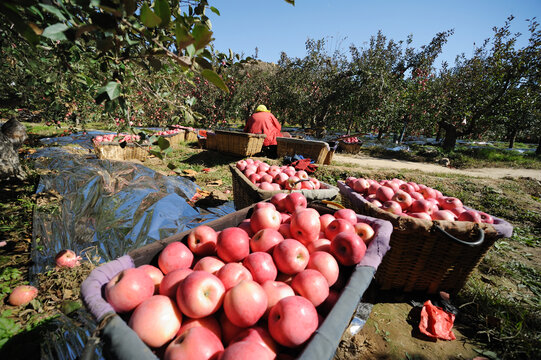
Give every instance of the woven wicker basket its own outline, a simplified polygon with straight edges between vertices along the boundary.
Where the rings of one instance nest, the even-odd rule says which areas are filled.
[[[265,134],[256,134],[232,131],[216,130],[215,133],[216,134],[217,150],[220,151],[236,155],[245,156],[251,156],[260,153],[266,136]]]
[[[197,132],[196,130],[185,130],[185,141],[188,142],[196,142],[198,141]]]
[[[121,147],[118,143],[101,143],[93,145],[97,156],[99,159],[118,160],[124,161],[125,160],[135,160],[145,161],[148,156],[148,147],[128,143],[125,147]]]
[[[177,149],[181,147],[181,143],[185,140],[185,130],[181,130],[180,132],[172,135],[162,135],[162,137],[163,137],[169,141],[172,149]]]
[[[213,150],[217,150],[217,137],[215,133],[208,131],[207,130],[206,149]]]
[[[331,150],[329,144],[325,142],[281,137],[277,137],[277,151],[279,157],[301,155],[312,160],[318,164],[329,164],[332,159],[332,154],[328,159],[327,156]]]
[[[339,147],[342,152],[347,153],[355,154],[359,152],[362,144],[360,142],[356,143],[347,143],[343,141],[340,141],[339,143]]]
[[[277,193],[289,193],[289,190],[276,190],[272,191],[268,190],[261,190],[254,184],[238,169],[234,165],[230,165],[230,170],[232,174],[232,178],[234,202],[236,209],[241,209],[256,203],[270,198]],[[338,188],[328,184],[321,182],[321,188],[317,190],[308,190],[304,189],[290,191],[293,192],[301,192],[309,201],[318,200],[333,200],[338,194]]]
[[[456,221],[433,221],[392,214],[378,208],[370,203],[343,182],[338,183],[343,204],[358,213],[390,221],[394,228],[391,238],[391,249],[386,255],[376,274],[376,280],[382,289],[399,289],[406,292],[417,291],[432,293],[443,290],[454,295],[459,292],[484,256],[497,239],[511,236],[513,229],[509,223],[501,219],[495,218],[494,224],[477,224],[472,222]]]

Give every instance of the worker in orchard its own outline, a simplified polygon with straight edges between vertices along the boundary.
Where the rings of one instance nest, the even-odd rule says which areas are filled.
[[[277,144],[276,137],[281,135],[281,125],[273,114],[267,109],[265,105],[259,105],[257,108],[255,113],[251,115],[246,124],[244,131],[245,132],[257,134],[266,134],[266,137],[263,143],[262,151],[266,157],[275,158],[277,157]]]

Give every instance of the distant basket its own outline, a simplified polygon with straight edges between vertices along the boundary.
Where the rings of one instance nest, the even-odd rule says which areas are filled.
[[[171,148],[176,149],[180,148],[181,144],[185,139],[185,135],[186,131],[181,129],[178,133],[170,135],[160,135],[169,141],[170,143]]]
[[[96,154],[99,159],[118,160],[122,161],[129,160],[135,160],[145,161],[148,156],[148,146],[142,146],[131,143],[127,143],[123,148],[117,143],[100,143],[98,144],[94,143],[94,147]]]
[[[328,143],[323,141],[318,141],[298,139],[293,138],[277,137],[277,152],[279,157],[299,155],[309,158],[318,164],[330,164],[332,160],[332,156],[334,152],[330,147]]]
[[[355,143],[347,143],[343,141],[340,141],[339,143],[339,147],[342,152],[346,153],[355,154],[359,152],[361,148],[362,143],[359,142]]]
[[[186,129],[185,130],[185,141],[188,142],[196,142],[198,141],[197,132],[196,130]]]
[[[266,200],[278,193],[301,192],[309,201],[316,200],[333,200],[338,194],[338,188],[326,183],[321,182],[321,188],[317,190],[309,190],[305,189],[289,191],[290,190],[262,190],[256,186],[234,165],[230,165],[230,170],[232,174],[232,179],[234,203],[236,209],[241,209],[261,201]]]
[[[215,130],[216,138],[216,150],[236,155],[245,156],[252,156],[261,152],[264,140],[265,140],[266,136],[265,134],[256,134],[233,131]]]
[[[480,224],[462,221],[433,221],[392,214],[373,205],[343,182],[338,180],[342,203],[348,208],[352,209],[357,213],[389,221],[393,224],[394,229],[391,238],[391,249],[385,256],[375,276],[377,282],[383,290],[392,289],[398,289],[406,292],[417,291],[432,293],[439,291],[445,291],[452,294],[458,293],[484,256],[497,239],[511,236],[513,229],[509,223],[501,219],[494,218],[494,224]]]

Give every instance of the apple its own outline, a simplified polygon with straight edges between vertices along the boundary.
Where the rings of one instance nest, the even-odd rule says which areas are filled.
[[[203,327],[208,329],[214,333],[220,340],[222,336],[221,333],[221,327],[216,317],[212,315],[207,317],[196,319],[184,318],[181,324],[181,326],[177,334],[177,337],[183,334],[192,328],[197,327]]]
[[[492,216],[484,212],[480,211],[478,211],[478,215],[479,214],[481,218],[481,222],[491,224],[495,223],[494,222],[494,220]]]
[[[341,232],[331,241],[331,254],[337,259],[339,263],[345,266],[350,266],[358,264],[364,256],[366,251],[366,245],[362,239],[354,232]]]
[[[307,200],[305,196],[301,193],[295,192],[287,195],[285,199],[283,200],[284,202],[285,210],[290,213],[294,213],[299,208],[306,208],[307,206]]]
[[[223,352],[224,348],[222,343],[218,337],[210,330],[204,327],[193,327],[188,330],[174,339],[167,347],[164,354],[164,360],[204,359],[215,359]]]
[[[354,227],[355,231],[360,238],[368,245],[372,239],[375,233],[374,229],[368,224],[362,222],[358,222]]]
[[[182,313],[191,318],[200,318],[208,316],[216,312],[221,307],[225,292],[225,287],[218,277],[205,271],[194,271],[178,284],[176,297],[177,303]]]
[[[278,230],[281,223],[281,218],[279,212],[269,207],[264,208],[256,209],[250,217],[251,225],[252,230],[256,233],[260,230],[265,229],[273,229]]]
[[[426,213],[431,214],[433,209],[433,204],[425,199],[421,199],[419,200],[414,200],[409,209],[410,213]]]
[[[163,281],[164,275],[160,269],[152,265],[146,264],[140,266],[137,268],[143,269],[150,276],[153,281],[155,285],[155,289],[154,293],[157,294],[159,293],[159,289],[162,279]]]
[[[447,210],[451,210],[457,208],[462,208],[463,204],[461,200],[457,198],[453,197],[443,197],[439,203],[442,209]]]
[[[437,196],[436,190],[430,187],[423,187],[420,191],[420,192],[426,200],[430,198],[435,199]]]
[[[246,329],[241,332],[231,341],[231,344],[242,341],[246,341],[253,342],[257,343],[261,345],[266,349],[268,353],[269,359],[275,359],[278,350],[278,346],[269,333],[268,330],[263,327],[259,326],[255,326]],[[256,356],[249,359],[251,360],[260,358],[254,354],[251,355]],[[242,352],[247,352],[246,350]]]
[[[271,203],[275,206],[276,210],[282,212],[286,210],[285,206],[285,202],[284,200],[288,195],[287,193],[281,192],[283,193],[278,193],[272,196],[270,200]],[[284,175],[286,174],[281,173]],[[277,183],[281,184],[278,182],[277,182]]]
[[[20,285],[15,287],[11,293],[8,299],[9,304],[16,306],[26,305],[36,297],[38,293],[38,289],[36,287],[29,285]]]
[[[399,185],[399,190],[401,190],[409,194],[415,192],[415,188],[410,184],[406,183]]]
[[[314,186],[314,190],[315,188],[316,190],[321,188],[321,182],[317,179],[314,177],[310,177],[310,182],[312,182]]]
[[[301,296],[290,296],[280,300],[277,304],[272,307],[268,319],[268,328],[271,335],[275,341],[284,346],[289,347],[296,347],[301,345],[307,341],[317,329],[318,325],[318,314],[313,304],[307,299]]]
[[[188,237],[187,241],[189,249],[196,255],[199,256],[216,255],[216,250],[217,234],[215,230],[210,227],[205,225],[201,225],[191,231]]]
[[[349,221],[354,226],[357,222],[357,214],[351,209],[340,209],[334,213],[334,217],[337,219],[343,219]]]
[[[240,170],[240,171],[244,171],[246,168],[248,164],[245,160],[241,160],[236,163],[236,168]]]
[[[226,291],[233,287],[239,283],[243,280],[253,280],[252,274],[249,269],[242,264],[233,262],[226,264],[215,274],[222,282]]]
[[[268,191],[274,191],[275,189],[275,188],[272,183],[268,182],[261,182],[259,187],[261,190]]]
[[[312,209],[297,209],[292,216],[290,226],[290,230],[293,238],[301,242],[306,245],[315,240],[319,238],[319,233],[321,228],[321,224],[319,219],[320,215],[316,210]]]
[[[309,180],[302,180],[301,185],[301,189],[312,190],[316,189],[315,188],[315,186],[313,182]]]
[[[146,344],[151,347],[156,348],[161,347],[174,338],[180,328],[182,319],[182,315],[173,300],[167,296],[161,295],[154,295],[137,306],[130,317],[128,324],[141,339]]]
[[[57,267],[63,267],[72,268],[80,265],[80,263],[81,257],[76,255],[74,251],[68,249],[64,249],[59,252],[55,257],[55,262]]]
[[[469,209],[471,210],[466,210],[458,215],[457,221],[468,221],[472,222],[481,223],[482,221],[480,214],[477,211]]]
[[[368,199],[366,200],[374,206],[378,207],[378,208],[382,206],[382,203],[378,200],[374,198],[372,199]]]
[[[158,259],[158,265],[161,271],[165,274],[171,271],[178,269],[186,268],[190,268],[194,259],[194,255],[187,246],[182,243],[177,241],[169,244],[160,252]]]
[[[359,192],[357,193],[363,194],[367,193],[370,186],[370,184],[367,180],[363,178],[359,178],[352,181],[350,187],[352,187],[354,191]]]
[[[269,253],[265,252],[253,252],[246,257],[243,261],[243,265],[248,269],[251,274],[254,281],[260,284],[268,280],[275,280],[278,272],[273,260],[273,258]]]
[[[387,186],[380,186],[376,191],[376,199],[383,203],[392,199],[394,193],[393,189]]]
[[[224,311],[228,319],[235,325],[241,327],[248,327],[253,325],[258,322],[265,312],[267,308],[267,297],[265,292],[261,285],[254,281],[248,280],[244,280],[226,292],[223,304]]]
[[[124,313],[132,310],[145,300],[151,297],[154,293],[155,286],[153,281],[146,271],[138,268],[130,268],[121,271],[108,282],[105,287],[105,298],[117,313]]]
[[[160,284],[159,289],[159,294],[162,295],[168,296],[174,299],[176,298],[176,293],[179,283],[194,270],[187,268],[185,269],[180,269],[174,270],[165,275]]]
[[[427,220],[432,220],[432,219],[431,215],[425,212],[418,212],[414,213],[408,213],[408,214],[410,217],[422,219]]]
[[[406,210],[410,207],[413,202],[413,197],[412,199],[411,195],[404,191],[400,190],[393,195],[392,200],[396,202],[400,205],[402,210]],[[406,185],[408,184],[403,184]]]
[[[325,231],[327,227],[332,221],[336,219],[333,215],[329,214],[324,214],[319,217],[320,222],[321,226],[321,231],[325,232]]]
[[[281,220],[281,224],[287,223],[288,225],[291,221],[291,214],[286,213],[284,212],[280,212]]]
[[[269,280],[261,284],[261,285],[265,292],[267,296],[267,309],[264,316],[267,317],[270,310],[279,300],[288,296],[294,296],[295,294],[293,289],[288,284],[284,283],[286,282]]]
[[[250,239],[247,233],[243,230],[237,227],[230,227],[221,231],[217,239],[217,254],[224,262],[231,262],[240,261],[248,255],[250,251]],[[269,208],[268,208],[257,210],[260,211],[275,211]]]
[[[371,183],[367,191],[367,194],[374,194],[374,196],[377,192],[377,188],[378,189],[382,186],[378,183],[376,182],[372,182],[374,183]]]
[[[401,205],[398,202],[391,200],[384,202],[381,207],[382,210],[398,215],[402,214],[402,209]]]
[[[337,219],[333,221],[327,226],[327,227],[325,231],[326,238],[332,241],[336,235],[337,235],[342,232],[348,232],[355,233],[354,227],[353,226],[349,221],[342,219]]]
[[[388,180],[383,180],[380,184],[383,186],[391,188],[393,191],[393,193],[399,190],[399,185],[397,182]]]
[[[250,248],[252,252],[271,252],[274,246],[280,242],[284,240],[284,236],[278,230],[272,229],[264,229],[257,232],[250,240]],[[280,229],[284,224],[281,224],[279,228]]]
[[[302,186],[300,179],[296,176],[290,176],[285,182],[285,188],[288,190],[300,190]]]
[[[331,241],[325,238],[320,237],[320,238],[312,242],[307,245],[307,248],[310,254],[311,254],[316,251],[321,251],[330,252],[330,247]]]
[[[318,271],[314,269],[305,269],[294,276],[291,286],[297,294],[311,301],[315,307],[319,306],[325,300],[329,293],[329,287],[327,279]]]
[[[251,182],[255,184],[259,182],[261,178],[261,175],[260,175],[256,173],[252,173],[252,174],[248,176],[248,178]]]
[[[258,167],[258,171],[262,172],[266,172],[270,169],[270,165],[264,162],[261,162]]]
[[[309,253],[306,247],[300,242],[294,239],[285,239],[285,240],[276,245],[273,251],[273,258],[277,269],[283,273],[291,275],[299,272],[305,269],[309,260]]]
[[[193,270],[196,271],[205,271],[212,274],[216,274],[225,264],[224,262],[217,257],[213,256],[207,256],[198,260],[194,266],[193,265]]]
[[[226,346],[236,337],[243,331],[245,330],[245,328],[234,325],[227,317],[223,309],[217,317],[219,322],[221,326],[222,338],[223,345]]]
[[[434,220],[456,221],[456,217],[454,213],[453,213],[449,210],[438,210],[431,213],[431,219]]]
[[[255,234],[251,228],[251,223],[250,219],[244,219],[238,226],[239,228],[243,230],[247,233],[249,237],[251,237]]]
[[[258,342],[254,341],[245,340],[232,343],[219,355],[219,360],[255,360],[253,359],[270,360],[276,358],[270,354],[268,349],[264,346]]]
[[[288,223],[282,223],[280,226],[279,230],[278,230],[281,235],[282,235],[284,239],[287,238],[292,238],[290,227],[290,224]]]
[[[329,287],[333,285],[337,281],[339,273],[339,266],[336,260],[330,253],[322,251],[316,251],[310,254],[310,258],[308,263],[306,269],[313,269],[318,271],[324,276],[327,281]]]

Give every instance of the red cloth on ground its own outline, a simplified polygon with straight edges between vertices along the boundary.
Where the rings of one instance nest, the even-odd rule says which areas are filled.
[[[280,135],[281,125],[273,114],[269,112],[256,112],[249,118],[244,129],[244,133],[245,132],[257,134],[267,134],[262,146],[277,145],[276,137]]]

